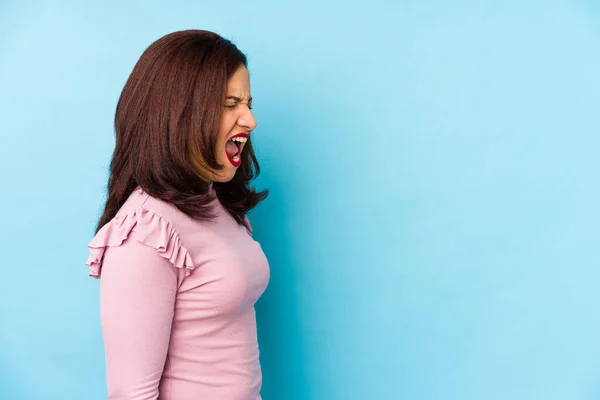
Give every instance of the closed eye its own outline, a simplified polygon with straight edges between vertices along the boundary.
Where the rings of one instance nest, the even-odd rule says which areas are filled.
[[[234,109],[242,100],[242,98],[235,96],[228,96],[227,95],[226,100],[231,100],[235,101],[235,104],[229,104],[225,106],[228,109]],[[251,111],[253,109],[252,104],[252,97],[249,97],[248,100],[248,107]]]
[[[230,109],[235,109],[237,106],[237,104],[233,104],[235,105],[225,105],[225,108]],[[247,107],[251,110],[254,108],[250,105]]]

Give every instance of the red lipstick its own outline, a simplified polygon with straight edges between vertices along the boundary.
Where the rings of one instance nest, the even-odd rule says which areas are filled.
[[[240,137],[248,139],[249,138],[249,134],[242,132],[230,137],[226,144],[226,154],[229,161],[233,166],[237,168],[241,165],[241,153],[245,144],[244,142],[235,141],[232,139]]]

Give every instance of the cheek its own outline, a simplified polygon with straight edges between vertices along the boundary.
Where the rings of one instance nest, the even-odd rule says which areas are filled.
[[[223,137],[227,136],[233,128],[236,122],[235,114],[232,112],[225,112],[221,120],[220,127],[220,133]]]
[[[236,120],[234,115],[226,112],[223,116],[220,125],[219,133],[217,143],[217,157],[221,158],[226,157],[225,151],[227,139],[235,125]]]

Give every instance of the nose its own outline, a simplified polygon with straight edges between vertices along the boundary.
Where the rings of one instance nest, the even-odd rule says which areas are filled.
[[[238,121],[238,124],[242,127],[249,131],[251,131],[255,129],[257,125],[257,122],[253,114],[249,108],[247,108],[240,117]]]

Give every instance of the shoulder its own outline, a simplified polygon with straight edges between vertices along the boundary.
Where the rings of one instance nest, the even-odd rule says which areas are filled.
[[[189,275],[194,268],[190,253],[183,243],[179,227],[186,225],[192,219],[172,205],[149,195],[140,189],[136,189],[121,208],[114,218],[102,227],[87,246],[90,253],[86,264],[89,268],[89,276],[100,279],[104,253],[111,247],[119,247],[130,238],[147,247],[154,249],[158,256],[169,261],[174,268],[185,269],[185,276]]]
[[[173,205],[167,202],[150,195],[138,188],[132,196],[140,199],[133,202],[132,206],[134,207],[141,203],[142,208],[154,214],[159,215],[173,226],[185,241],[189,239],[193,242],[192,237],[197,238],[200,233],[209,234],[212,232],[211,226],[218,221],[230,220],[233,225],[235,220],[223,206],[217,198],[211,204],[213,208],[214,219],[205,221],[195,219],[186,214]],[[241,225],[252,237],[252,227],[247,216],[244,216],[240,223],[235,222],[235,225]]]

